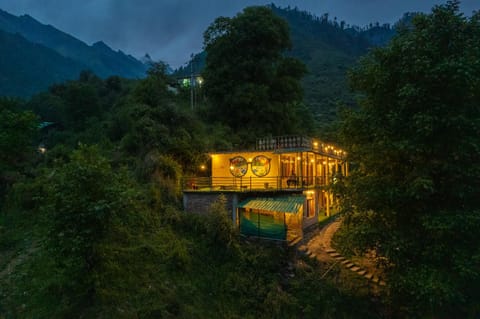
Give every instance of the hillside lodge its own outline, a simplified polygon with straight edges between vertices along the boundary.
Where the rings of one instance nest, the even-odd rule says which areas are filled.
[[[284,136],[258,139],[254,150],[210,153],[211,163],[211,177],[186,177],[183,184],[184,206],[186,211],[194,213],[206,213],[210,205],[222,194],[226,197],[228,209],[231,213],[233,222],[238,226],[242,235],[294,242],[302,238],[304,230],[317,224],[319,220],[331,215],[337,203],[329,188],[331,184],[348,175],[348,164],[345,160],[345,152],[333,146],[312,138],[299,136]]]

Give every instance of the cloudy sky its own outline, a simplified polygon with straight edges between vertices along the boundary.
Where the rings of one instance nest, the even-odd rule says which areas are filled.
[[[141,57],[147,52],[156,60],[160,59],[177,68],[189,59],[190,54],[201,51],[203,30],[218,16],[233,16],[246,6],[267,4],[273,2],[280,7],[290,6],[309,11],[318,16],[328,12],[331,17],[335,17],[348,23],[363,26],[371,22],[392,23],[399,19],[403,13],[416,11],[429,12],[432,6],[446,2],[439,0],[279,0],[273,1],[249,0],[85,0],[0,0],[0,8],[16,15],[28,14],[45,24],[49,24],[80,39],[89,44],[102,40],[114,49],[119,49],[136,57]],[[473,10],[480,9],[480,0],[462,0],[461,10],[469,16]]]

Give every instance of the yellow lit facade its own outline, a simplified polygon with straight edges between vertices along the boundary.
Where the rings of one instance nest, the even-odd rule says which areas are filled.
[[[345,152],[335,146],[326,144],[319,140],[303,137],[288,136],[282,137],[259,139],[254,151],[235,151],[210,153],[212,175],[208,177],[192,178],[185,186],[186,191],[211,193],[216,192],[228,194],[235,194],[232,217],[242,229],[241,221],[249,225],[247,233],[251,236],[257,229],[259,234],[268,234],[269,227],[262,228],[261,223],[270,220],[271,230],[276,229],[275,237],[279,239],[278,234],[283,229],[280,222],[284,223],[285,231],[284,240],[292,240],[293,235],[302,237],[302,230],[317,223],[321,216],[329,216],[336,205],[335,198],[329,190],[329,185],[348,175],[348,164],[345,160]],[[304,203],[300,206],[296,206],[295,211],[290,212],[285,208],[280,211],[275,207],[289,207],[288,203],[294,201]],[[265,203],[265,207],[249,207],[254,200],[261,203]],[[249,224],[258,223],[257,228]]]

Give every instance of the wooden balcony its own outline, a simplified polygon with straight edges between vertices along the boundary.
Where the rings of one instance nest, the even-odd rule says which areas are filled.
[[[325,186],[331,181],[331,177],[319,176],[302,176],[294,178],[277,176],[278,177],[255,177],[187,177],[182,180],[182,189],[185,191],[192,191],[205,192],[216,191],[239,192],[262,191],[296,191],[308,189],[320,188]]]

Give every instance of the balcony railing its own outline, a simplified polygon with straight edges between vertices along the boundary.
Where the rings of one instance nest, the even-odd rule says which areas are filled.
[[[295,150],[310,151],[330,157],[340,159],[344,159],[346,154],[344,151],[334,146],[312,138],[303,136],[280,136],[276,137],[262,138],[256,140],[256,151],[282,151],[286,152]]]
[[[311,149],[313,146],[313,142],[312,138],[301,136],[280,136],[278,137],[263,138],[257,139],[256,146],[256,150],[266,150],[289,149],[297,149],[301,148],[306,149]]]
[[[278,177],[261,177],[263,178],[253,177],[187,177],[183,179],[183,190],[190,191],[254,191],[266,191],[289,190],[298,190],[312,188],[318,188],[326,185],[331,181],[331,177],[319,176],[302,176],[294,178],[277,176]]]

